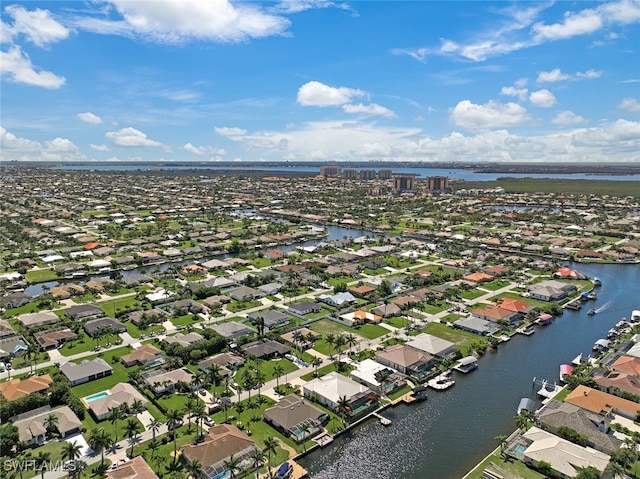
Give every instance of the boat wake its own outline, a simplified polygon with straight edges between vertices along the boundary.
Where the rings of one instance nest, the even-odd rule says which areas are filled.
[[[597,308],[595,310],[596,313],[600,313],[608,309],[608,308],[611,304],[610,300],[609,302],[608,302]]]

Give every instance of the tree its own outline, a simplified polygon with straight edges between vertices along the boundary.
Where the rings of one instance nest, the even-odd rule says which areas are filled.
[[[330,333],[325,336],[325,341],[329,346],[333,348],[335,347],[336,339],[336,335],[332,333]]]
[[[215,390],[218,382],[220,378],[220,366],[216,364],[212,364],[209,368],[208,374],[211,382],[213,386],[213,393],[214,399],[216,396],[216,392]]]
[[[278,446],[278,443],[274,437],[268,437],[265,441],[263,451],[267,454],[268,460],[269,477],[271,477],[271,454],[275,454]]]
[[[53,432],[57,431],[57,427],[59,419],[58,418],[56,414],[52,413],[50,413],[45,419],[44,423],[43,423],[45,427],[47,435],[50,437]]]
[[[351,355],[352,346],[353,348],[358,342],[357,338],[354,334],[350,332],[345,338],[345,342],[346,344],[349,348],[349,355]]]
[[[193,479],[199,479],[202,475],[203,470],[203,466],[201,462],[196,459],[188,461],[186,465],[186,469],[187,471]]]
[[[536,468],[538,471],[548,477],[553,477],[555,476],[555,472],[551,464],[545,461],[539,461]]]
[[[104,451],[111,446],[111,438],[108,433],[101,428],[94,428],[90,433],[87,442],[90,448],[96,452],[101,452],[101,466],[104,467]]]
[[[273,371],[273,375],[276,379],[276,390],[278,389],[279,385],[279,379],[284,373],[285,372],[283,367],[280,363],[276,363],[274,366]]]
[[[173,461],[175,463],[177,456],[177,430],[179,426],[182,421],[182,416],[178,410],[172,409],[167,412],[167,424],[168,428],[172,433],[172,438],[174,446]]]
[[[600,471],[592,466],[586,466],[584,467],[578,467],[576,470],[576,475],[573,477],[576,479],[600,479]]]
[[[228,422],[228,410],[231,408],[232,404],[231,400],[227,397],[226,396],[221,398],[220,403],[221,408],[222,408],[225,413],[225,423]]]
[[[152,441],[151,446],[153,450],[155,450],[157,446],[156,439],[156,435],[157,433],[160,429],[163,423],[161,421],[154,418],[151,421],[147,426],[150,431],[151,429],[152,435]]]
[[[350,404],[346,396],[342,395],[344,396],[339,396],[338,403],[337,401],[338,412],[343,422],[343,424],[346,424],[346,421],[350,411]]]
[[[240,460],[232,455],[226,460],[224,460],[224,467],[230,472],[231,476],[229,477],[234,478],[236,477],[236,472],[237,472],[239,468]]]
[[[0,450],[4,454],[8,451],[10,451],[17,447],[20,442],[19,436],[19,432],[17,427],[10,423],[0,425]]]
[[[621,479],[625,477],[625,473],[626,471],[624,467],[617,462],[610,460],[605,469],[605,471],[611,475],[613,479]]]
[[[77,443],[69,441],[65,441],[63,444],[62,451],[61,455],[63,460],[67,460],[74,461],[82,456],[82,446]]]
[[[389,297],[392,293],[392,288],[390,283],[388,280],[384,279],[385,280],[382,280],[378,288],[377,294],[382,298]]]
[[[108,419],[114,426],[114,434],[115,432],[114,444],[117,444],[118,440],[118,421],[124,418],[123,414],[121,409],[116,407],[111,410],[109,414]]]
[[[346,344],[346,337],[343,335],[338,335],[335,340],[334,347],[338,355],[338,367],[340,367],[340,358],[342,350],[342,349]]]
[[[295,330],[292,335],[292,339],[296,348],[296,349],[300,350],[301,349],[301,345],[305,338],[305,337],[299,330]]]
[[[319,358],[315,356],[311,359],[311,364],[315,369],[314,373],[317,378],[318,375],[318,367],[322,364],[322,360]]]
[[[254,377],[253,375],[254,382],[254,386],[256,386],[258,390],[258,397],[260,397],[261,391],[261,387],[265,384],[266,378],[266,376],[264,372],[257,368],[254,372]]]
[[[51,459],[51,453],[47,452],[40,451],[34,459],[37,467],[40,471],[41,475],[41,479],[44,479],[44,475],[48,468],[48,464]]]
[[[144,411],[145,409],[144,403],[140,400],[139,399],[135,399],[132,403],[131,408],[131,413],[135,415],[136,415]]]
[[[187,415],[188,423],[187,431],[190,432],[191,430],[191,420],[193,416],[193,414],[195,410],[195,401],[193,397],[189,396],[187,399],[183,412],[184,415]]]
[[[126,434],[131,446],[131,450],[129,456],[133,458],[134,447],[135,443],[135,439],[138,433],[138,421],[133,418],[129,418],[125,425],[125,434]]]
[[[502,452],[503,452],[506,446],[508,437],[504,435],[500,435],[495,437],[496,440],[499,444],[501,451]]]
[[[265,455],[261,450],[256,447],[252,452],[251,456],[252,462],[252,466],[256,471],[256,479],[260,478],[259,477],[259,469],[262,465],[264,463]]]

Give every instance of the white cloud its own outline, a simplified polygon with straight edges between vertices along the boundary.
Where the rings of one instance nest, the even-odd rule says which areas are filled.
[[[489,129],[516,126],[528,121],[530,117],[525,108],[517,103],[509,102],[505,104],[493,101],[490,101],[483,105],[475,104],[468,100],[462,100],[451,111],[450,116],[450,120],[453,124],[470,130],[479,129]]]
[[[204,146],[196,147],[190,143],[186,143],[182,148],[186,151],[199,156],[208,155],[223,155],[226,153],[224,149],[217,149],[213,147],[209,146]]]
[[[584,72],[577,72],[573,75],[562,72],[558,67],[548,72],[543,71],[539,72],[537,79],[538,84],[546,82],[550,83],[568,80],[591,79],[600,78],[602,75],[602,71],[591,69]]]
[[[517,88],[513,86],[506,87],[502,87],[501,91],[501,95],[518,97],[521,102],[527,99],[528,89],[524,88]]]
[[[552,106],[556,103],[556,97],[549,90],[545,89],[541,89],[530,93],[529,98],[530,102],[539,107],[548,108]]]
[[[24,35],[28,41],[40,47],[44,47],[51,43],[54,43],[67,38],[71,32],[68,29],[53,18],[48,10],[42,10],[38,8],[31,11],[25,10],[21,5],[10,5],[5,8],[5,12],[13,18],[13,24],[9,25],[3,24],[2,27],[7,29],[4,35],[11,38],[19,34]]]
[[[562,22],[546,25],[542,23],[537,23],[533,25],[532,30],[536,43],[541,43],[545,41],[564,39],[579,35],[590,34],[602,28],[603,24],[603,20],[596,10],[586,9],[575,13],[573,12],[566,12],[565,17]]]
[[[300,105],[307,106],[318,106],[322,107],[329,106],[339,106],[350,102],[352,98],[364,96],[365,92],[355,89],[344,87],[335,88],[316,81],[310,81],[299,88],[297,96],[297,101]]]
[[[574,113],[570,111],[560,111],[555,117],[551,119],[551,123],[553,124],[565,126],[580,124],[585,122],[585,119],[581,116]]]
[[[120,15],[121,19],[89,17],[76,15],[72,20],[77,27],[98,33],[133,36],[160,43],[180,43],[191,41],[205,40],[219,42],[237,42],[283,34],[289,27],[291,21],[279,15],[269,13],[258,4],[249,3],[233,4],[227,0],[164,0],[160,2],[152,2],[133,0],[110,0],[109,2]]]
[[[357,104],[346,104],[342,107],[345,112],[351,114],[360,114],[366,116],[381,116],[389,118],[393,118],[397,116],[393,111],[387,108],[377,104],[373,103],[366,105],[361,103]]]
[[[87,158],[72,141],[68,139],[59,137],[46,141],[44,145],[37,141],[25,138],[20,138],[9,132],[4,128],[0,126],[0,160],[5,161],[50,161],[83,160]]]
[[[146,134],[132,127],[128,127],[115,131],[106,132],[105,137],[117,146],[128,147],[160,147],[167,150],[167,146],[160,142],[148,138]]]
[[[214,127],[215,134],[233,139],[235,137],[239,137],[245,135],[247,132],[247,130],[235,127]]]
[[[103,145],[89,144],[90,148],[95,151],[109,151],[109,149],[107,145],[101,144]]]
[[[80,120],[86,123],[95,124],[101,124],[103,121],[100,117],[90,112],[85,112],[81,113],[78,113],[77,116]]]
[[[629,97],[624,99],[618,104],[617,108],[620,110],[627,111],[633,113],[640,113],[640,102],[634,98]]]
[[[41,146],[39,142],[24,138],[20,138],[9,132],[4,128],[0,126],[0,143],[2,147],[0,150],[15,150],[23,152],[34,152],[39,150]]]
[[[48,89],[57,89],[64,85],[66,81],[65,77],[58,76],[51,72],[40,70],[36,70],[26,53],[22,52],[19,46],[13,45],[6,51],[0,51],[0,72],[2,76],[13,82],[42,87]]]

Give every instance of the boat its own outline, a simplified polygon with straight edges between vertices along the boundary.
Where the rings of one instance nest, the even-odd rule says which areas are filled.
[[[605,339],[598,339],[594,344],[592,348],[593,351],[599,352],[603,352],[609,349],[611,343],[609,340]]]
[[[582,364],[585,360],[582,353],[581,353],[573,359],[571,363],[575,366],[578,366]]]
[[[527,336],[531,335],[535,333],[535,327],[534,329],[533,325],[528,325],[525,327],[516,329],[516,332]]]
[[[517,414],[520,415],[523,411],[527,411],[530,413],[534,413],[536,409],[536,405],[535,401],[529,398],[521,398],[517,410]]]
[[[592,308],[593,309],[591,309],[586,313],[590,316],[592,316],[596,314],[597,312],[597,310]]]
[[[455,385],[455,381],[451,377],[451,373],[452,372],[448,371],[443,373],[435,378],[428,381],[427,385],[433,389],[438,390],[444,390],[449,388]]]
[[[597,294],[595,292],[591,291],[592,292],[589,292],[587,296],[589,298],[587,299],[593,300],[597,299]]]
[[[423,385],[418,385],[420,386],[416,386],[413,390],[413,396],[415,401],[423,401],[428,399],[427,394],[427,387]]]
[[[594,286],[598,286],[598,287],[602,285],[601,281],[599,277],[594,277],[592,280]]]
[[[582,305],[579,299],[570,302],[565,305],[564,308],[572,310],[576,310],[576,311],[581,309]]]
[[[506,342],[510,340],[512,338],[508,335],[504,334],[502,335],[501,335],[499,339],[502,341],[500,342]]]
[[[570,365],[566,364],[562,364],[561,366],[560,364],[560,369],[559,376],[560,382],[565,382],[565,377],[570,375],[574,372],[574,367]]]
[[[631,322],[640,322],[640,310],[633,310],[631,314]]]

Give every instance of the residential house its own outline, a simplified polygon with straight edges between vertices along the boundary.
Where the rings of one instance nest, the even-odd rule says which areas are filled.
[[[130,407],[137,401],[146,406],[148,401],[135,387],[128,383],[118,383],[109,390],[106,396],[100,397],[87,402],[86,397],[83,401],[87,407],[96,419],[96,420],[101,421],[108,418],[112,410],[121,407],[124,403]]]
[[[122,363],[125,367],[129,367],[137,365],[142,366],[146,366],[152,363],[155,364],[161,361],[164,362],[164,355],[161,350],[150,344],[144,344],[135,349],[130,353],[123,356],[120,359]]]
[[[198,362],[198,367],[207,374],[211,366],[215,364],[221,368],[220,375],[223,376],[230,374],[232,370],[236,370],[244,365],[245,359],[240,355],[233,352],[228,352],[215,355],[202,361]]]
[[[375,288],[369,285],[360,285],[362,286],[350,287],[348,290],[351,294],[357,298],[364,298],[371,294],[375,291]]]
[[[242,286],[229,292],[229,296],[233,299],[237,301],[249,301],[260,298],[264,297],[265,295],[262,291],[246,286]]]
[[[452,358],[453,359],[459,357],[460,353],[456,348],[454,343],[426,333],[420,333],[411,340],[406,343],[407,346],[416,350],[423,352],[440,359]]]
[[[9,321],[2,319],[0,319],[0,337],[9,336],[11,336],[15,334],[15,332]]]
[[[5,360],[14,358],[20,355],[25,353],[28,349],[28,344],[23,336],[4,336],[0,341],[0,360]]]
[[[4,296],[0,297],[0,307],[7,309],[19,308],[20,307],[31,302],[33,298],[31,296],[27,295],[20,291],[16,291],[18,292],[13,292]]]
[[[10,422],[18,429],[19,440],[29,446],[42,445],[47,437],[47,430],[45,424],[49,415],[52,414],[57,418],[56,429],[59,434],[63,438],[80,431],[82,426],[82,422],[68,406],[63,406],[54,410],[49,406],[42,407],[10,418]]]
[[[31,376],[25,379],[20,379],[14,378],[6,381],[0,384],[0,394],[9,402],[19,399],[33,393],[46,393],[49,387],[53,381],[49,374],[38,376]]]
[[[293,393],[283,398],[274,406],[265,410],[263,416],[265,421],[279,431],[297,443],[304,441],[314,436],[323,430],[323,424],[329,421],[329,415]]]
[[[635,395],[640,396],[640,378],[636,375],[618,371],[595,370],[592,375],[593,380],[604,390],[613,394],[617,391],[624,391]]]
[[[283,355],[291,353],[291,348],[276,341],[268,339],[262,339],[257,341],[251,342],[241,346],[242,351],[247,355],[253,356],[258,359],[267,360],[285,356]]]
[[[337,413],[345,412],[348,417],[355,418],[359,417],[378,405],[378,398],[374,392],[369,388],[350,379],[336,372],[332,372],[324,376],[312,380],[306,383],[303,387],[304,396],[311,400],[316,401]],[[347,411],[339,411],[339,404],[341,398],[346,398],[349,405]]]
[[[315,338],[319,336],[316,333],[308,328],[302,327],[285,333],[280,336],[283,340],[289,343],[294,345],[295,348],[303,350],[303,351],[314,346]],[[294,341],[294,335],[297,331],[304,339],[301,341]]]
[[[147,321],[151,323],[159,323],[164,321],[167,316],[166,312],[159,308],[152,308],[154,309],[147,310],[135,311],[128,313],[127,318],[133,323],[137,325]]]
[[[97,304],[93,303],[88,303],[86,304],[74,305],[63,310],[66,315],[70,318],[75,321],[86,321],[86,320],[99,318],[104,316],[105,312]]]
[[[112,374],[113,370],[109,364],[101,358],[97,358],[92,360],[85,360],[78,364],[67,362],[61,365],[60,368],[61,373],[69,380],[70,386],[73,386],[105,377]]]
[[[40,347],[41,350],[45,350],[57,349],[65,342],[73,340],[77,338],[77,334],[69,328],[61,327],[62,328],[57,328],[34,333],[34,338]]]
[[[177,343],[182,346],[187,347],[204,340],[204,337],[198,333],[194,332],[191,332],[186,334],[180,333],[170,336],[165,337],[164,341],[169,344]]]
[[[165,372],[165,369],[158,369],[146,372],[141,375],[142,378],[145,383],[156,395],[167,393],[171,393],[175,390],[177,383],[183,383],[190,386],[194,376],[187,368],[181,368]]]
[[[127,331],[126,325],[119,321],[115,319],[108,317],[104,317],[102,318],[96,319],[88,321],[83,325],[83,328],[88,335],[92,337],[103,333],[107,331],[111,333],[112,332],[122,333]]]
[[[610,459],[609,455],[589,447],[584,447],[577,445],[534,426],[521,436],[526,448],[521,454],[523,463],[536,467],[542,462],[549,464],[557,476],[563,479],[574,478],[579,468],[592,466],[602,474]]]
[[[317,298],[324,303],[334,307],[343,307],[357,300],[350,292],[343,292],[332,295],[322,295]]]
[[[587,445],[606,454],[610,454],[620,448],[623,443],[619,438],[615,437],[609,427],[610,419],[577,406],[569,403],[552,400],[537,415],[537,419],[536,424],[543,429],[558,434],[558,429],[563,428],[569,428],[587,439]]]
[[[371,308],[371,313],[382,317],[383,318],[388,318],[402,315],[402,311],[399,306],[393,303],[389,303],[385,304],[382,304],[372,309]]]
[[[213,330],[222,336],[234,340],[246,336],[251,335],[256,331],[240,323],[236,322],[226,322],[224,323],[217,323],[208,327]]]
[[[322,308],[321,308],[320,304],[313,302],[298,302],[300,303],[289,304],[289,311],[300,316],[303,316],[307,314],[320,312]]]
[[[341,320],[348,323],[353,326],[360,325],[367,323],[371,323],[378,324],[382,319],[382,317],[372,313],[361,310],[356,310],[356,311],[343,314],[339,316]]]
[[[477,318],[489,321],[496,322],[501,322],[510,323],[514,317],[518,316],[518,314],[506,309],[493,305],[488,305],[482,308],[475,309],[472,314]]]
[[[382,395],[386,395],[406,385],[406,380],[404,376],[398,372],[371,359],[366,359],[356,364],[356,369],[351,372],[350,377],[355,381],[368,387],[377,393]]]
[[[425,377],[436,364],[435,358],[431,355],[414,349],[402,344],[397,344],[376,352],[375,360],[382,365],[387,366],[408,376],[421,380]]]
[[[528,287],[528,291],[531,298],[549,302],[552,301],[558,301],[563,299],[576,292],[577,290],[576,286],[555,280],[549,280],[534,284]]]
[[[122,463],[114,469],[112,468],[106,471],[107,479],[158,479],[158,477],[142,456],[137,456],[132,459]]]
[[[201,466],[203,479],[216,479],[229,476],[227,463],[231,457],[238,461],[238,468],[245,466],[252,468],[253,461],[251,457],[256,449],[255,442],[245,433],[233,425],[221,424],[212,427],[202,441],[195,444],[187,444],[181,448],[182,455],[187,462],[198,462]]]
[[[39,311],[41,312],[30,313],[19,315],[17,318],[23,326],[30,329],[37,328],[44,326],[58,323],[60,319],[54,312],[50,311]]]
[[[263,310],[252,313],[250,313],[247,317],[250,321],[257,325],[257,319],[262,318],[264,326],[266,331],[291,323],[291,317],[281,311],[277,310]]]
[[[597,414],[603,414],[614,413],[631,419],[635,418],[637,413],[640,412],[640,404],[599,390],[580,385],[570,392],[564,401],[588,410]]]
[[[219,276],[206,280],[203,284],[207,287],[214,288],[218,288],[222,290],[235,286],[237,283],[231,279]]]
[[[191,299],[182,299],[177,301],[169,303],[165,305],[168,310],[172,311],[175,315],[179,315],[196,314],[205,312],[206,308],[202,304],[195,301]]]
[[[257,289],[263,293],[265,295],[271,296],[275,295],[279,293],[283,286],[281,283],[276,282],[272,282],[257,287]]]
[[[467,281],[478,284],[479,283],[488,282],[493,280],[494,278],[492,275],[481,272],[474,272],[476,273],[471,273],[463,277],[464,280]]]
[[[640,377],[640,358],[627,355],[622,355],[610,366],[613,370],[626,373],[635,375]]]
[[[472,316],[464,318],[456,320],[453,324],[453,326],[459,329],[484,336],[496,333],[500,328],[494,322]]]

